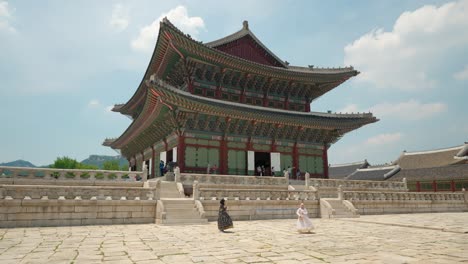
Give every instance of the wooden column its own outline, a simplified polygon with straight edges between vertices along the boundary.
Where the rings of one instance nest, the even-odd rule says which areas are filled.
[[[307,97],[306,99],[305,108],[305,112],[310,112],[310,101]]]
[[[295,142],[293,148],[293,165],[292,163],[293,168],[292,171],[293,175],[290,175],[291,180],[292,179],[296,179],[296,174],[298,167],[298,155],[297,142]]]
[[[185,136],[183,135],[179,135],[178,141],[177,152],[177,163],[180,169],[180,172],[183,172],[185,168]]]
[[[451,182],[451,191],[453,192],[457,191],[455,189],[455,183],[453,179]]]
[[[223,136],[220,142],[220,149],[219,156],[220,154],[219,161],[219,174],[228,174],[228,156],[227,143],[225,137],[226,136]]]
[[[155,172],[155,163],[156,165],[155,158],[155,152],[154,145],[151,147],[152,151],[152,156],[151,171],[151,178],[155,178],[156,177]],[[158,163],[159,165],[159,162]]]
[[[436,180],[433,180],[433,184],[432,182],[433,187],[433,191],[436,192],[437,192],[437,184]]]
[[[421,185],[420,181],[417,181],[416,184],[416,190],[417,192],[421,192]]]
[[[324,166],[323,170],[324,174],[324,178],[327,179],[329,178],[328,167],[329,166],[328,163],[327,146],[327,144],[324,144],[323,148],[323,152],[322,156],[323,160],[323,166]]]

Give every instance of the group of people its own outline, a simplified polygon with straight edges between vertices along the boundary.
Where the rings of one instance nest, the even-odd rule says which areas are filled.
[[[296,225],[297,231],[301,233],[311,233],[314,228],[312,222],[308,216],[308,212],[303,203],[302,202],[296,212],[298,217]],[[224,232],[228,229],[233,228],[233,223],[231,218],[227,212],[227,207],[225,204],[225,200],[221,198],[218,216],[218,227],[219,231]]]

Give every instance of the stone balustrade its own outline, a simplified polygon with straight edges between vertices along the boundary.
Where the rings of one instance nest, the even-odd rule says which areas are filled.
[[[252,176],[230,175],[221,175],[201,174],[181,173],[177,180],[178,181],[185,185],[192,185],[194,181],[198,181],[201,185],[202,183],[223,184],[231,184],[254,185],[279,185],[288,186],[288,180],[283,177]]]
[[[364,192],[348,191],[344,191],[343,194],[345,200],[354,201],[465,201],[465,197],[464,193],[454,193],[432,192]]]
[[[208,200],[226,198],[230,200],[317,200],[316,192],[310,191],[294,191],[271,189],[273,190],[261,189],[223,189],[203,188],[199,188],[198,192],[198,196],[200,200]]]
[[[319,189],[335,189],[341,185],[344,190],[356,190],[354,189],[363,190],[378,190],[401,191],[407,191],[407,185],[405,181],[400,182],[390,181],[369,181],[353,180],[331,179],[324,179],[310,178],[306,184],[306,186],[312,186]]]
[[[127,171],[116,171],[94,170],[61,169],[49,168],[32,168],[14,167],[0,166],[0,179],[40,179],[44,179],[48,180],[52,179],[63,180],[86,180],[125,181],[135,181],[139,179],[146,182],[147,176],[147,172]]]
[[[0,200],[52,200],[152,200],[157,197],[155,188],[130,187],[102,186],[65,186],[43,185],[0,185]]]

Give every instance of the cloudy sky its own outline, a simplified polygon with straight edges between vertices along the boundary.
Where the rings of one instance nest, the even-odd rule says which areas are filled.
[[[372,112],[382,120],[348,134],[329,150],[329,161],[334,164],[368,159],[371,164],[394,161],[403,150],[412,151],[457,146],[468,140],[468,1],[310,1],[58,1],[0,1],[0,163],[24,158],[38,165],[51,163],[56,157],[65,155],[81,160],[92,154],[117,155],[114,151],[100,145],[106,137],[118,137],[132,121],[126,117],[109,111],[113,104],[126,102],[134,93],[146,69],[156,38],[160,19],[166,16],[183,31],[204,42],[216,39],[241,29],[243,20],[248,20],[250,28],[277,56],[295,65],[314,65],[322,67],[354,66],[361,74],[313,102],[311,107],[313,111],[355,112]]]

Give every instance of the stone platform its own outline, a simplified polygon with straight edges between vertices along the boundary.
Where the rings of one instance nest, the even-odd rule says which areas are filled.
[[[295,220],[236,221],[231,233],[219,233],[215,221],[205,225],[177,226],[160,226],[152,224],[131,225],[57,227],[0,229],[0,263],[46,263],[50,264],[61,263],[192,263],[426,263],[451,263],[468,262],[468,213],[440,213],[436,214],[409,214],[366,216],[356,219],[312,219],[317,228],[314,234],[299,234],[295,232]]]

